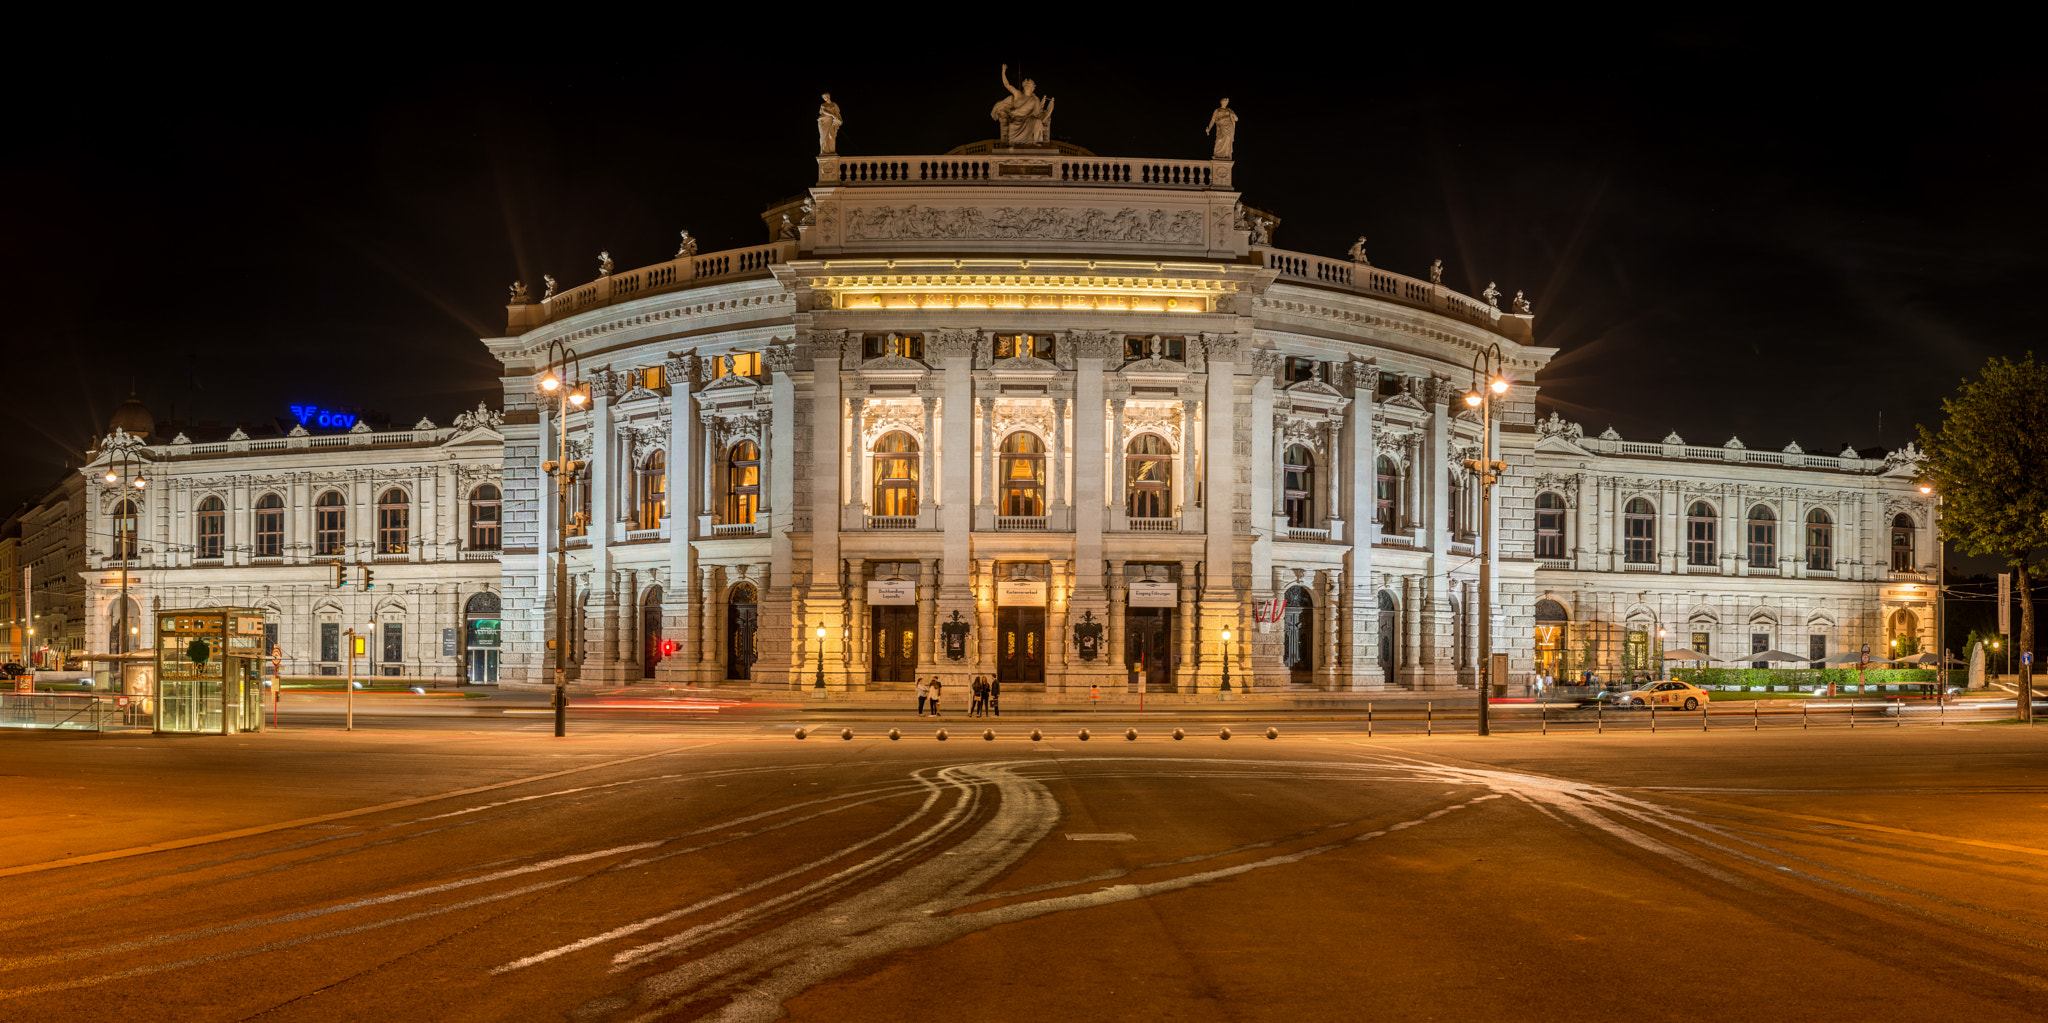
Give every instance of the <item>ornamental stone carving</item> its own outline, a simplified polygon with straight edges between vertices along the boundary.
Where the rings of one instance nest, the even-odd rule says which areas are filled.
[[[480,402],[475,412],[458,413],[452,421],[452,426],[458,430],[477,428],[497,430],[503,425],[503,417],[500,412],[489,408],[486,404]]]
[[[1276,371],[1280,363],[1278,355],[1274,350],[1266,348],[1251,348],[1248,353],[1248,362],[1255,376],[1272,376]]]
[[[1580,424],[1564,420],[1557,412],[1553,411],[1549,417],[1537,424],[1539,435],[1543,437],[1559,437],[1575,442],[1583,439],[1584,431]]]
[[[943,330],[927,336],[926,346],[933,359],[940,359],[971,357],[980,332],[973,330]]]
[[[1070,346],[1078,358],[1108,359],[1113,357],[1114,339],[1107,331],[1081,331],[1071,334]]]
[[[1139,209],[1131,206],[1115,210],[1050,207],[938,207],[911,205],[862,207],[846,212],[847,242],[894,240],[993,240],[1020,239],[1181,244],[1196,245],[1203,243],[1202,216],[1199,210]]]
[[[1241,340],[1233,335],[1205,338],[1206,358],[1210,361],[1236,363],[1239,359]]]

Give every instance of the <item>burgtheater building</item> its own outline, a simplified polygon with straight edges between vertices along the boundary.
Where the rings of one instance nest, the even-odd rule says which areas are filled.
[[[1468,468],[1486,428],[1508,470],[1494,490],[1493,647],[1509,656],[1511,678],[1657,663],[1663,647],[1706,644],[1716,656],[1775,646],[1814,656],[1931,630],[1924,604],[1935,551],[1910,452],[1831,455],[1626,441],[1535,414],[1546,349],[1519,294],[1504,311],[1492,285],[1480,298],[1369,264],[1363,244],[1338,259],[1276,247],[1277,216],[1242,204],[1234,182],[1233,111],[1218,109],[1210,159],[1112,158],[1046,139],[1049,111],[1028,87],[996,108],[999,138],[932,155],[852,156],[836,152],[839,108],[821,109],[816,181],[805,196],[767,210],[764,244],[701,254],[687,234],[676,258],[593,280],[534,300],[515,284],[506,335],[483,341],[504,366],[504,678],[549,683],[559,638],[572,680],[873,689],[908,688],[917,676],[991,674],[1015,690],[1176,692],[1443,689],[1477,684],[1480,498]],[[1463,402],[1474,354],[1498,345],[1511,386],[1486,424]],[[573,407],[537,386],[550,369],[591,396]],[[571,463],[562,506],[551,472],[565,427]],[[568,635],[556,637],[556,601],[570,601]],[[572,585],[558,595],[553,573],[565,557]]]

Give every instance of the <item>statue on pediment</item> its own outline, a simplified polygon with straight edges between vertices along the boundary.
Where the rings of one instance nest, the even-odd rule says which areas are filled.
[[[1370,265],[1367,256],[1367,237],[1362,234],[1347,252],[1352,262],[1362,265]]]
[[[510,287],[509,305],[524,305],[529,304],[529,292],[524,282],[515,280]]]
[[[843,122],[841,108],[832,99],[829,93],[823,93],[817,119],[819,142],[819,155],[825,156],[836,155],[836,135]]]
[[[1010,84],[1005,63],[1001,73],[1001,82],[1010,95],[992,108],[991,115],[999,124],[998,142],[1005,147],[1035,146],[1045,143],[1050,137],[1049,121],[1055,100],[1037,95],[1034,80],[1026,78],[1021,81],[1021,89]]]
[[[614,267],[614,263],[607,250],[602,250],[599,254],[599,277],[607,277],[612,274]]]
[[[1533,306],[1525,296],[1524,291],[1518,289],[1513,300],[1513,308],[1516,313],[1528,315],[1533,313]]]
[[[550,275],[543,273],[542,278],[545,286],[545,290],[542,299],[543,303],[549,300],[555,295],[557,288],[557,280]]]
[[[1481,297],[1485,299],[1490,307],[1494,308],[1498,308],[1498,301],[1500,293],[1495,282],[1490,281],[1486,289],[1482,290]]]
[[[1430,269],[1430,282],[1434,285],[1438,285],[1442,284],[1443,263],[1440,258],[1434,260]]]
[[[681,259],[695,256],[698,251],[698,240],[693,238],[688,230],[684,229],[680,233],[680,242],[678,251],[675,258]]]
[[[1239,116],[1236,112],[1229,109],[1229,97],[1221,98],[1219,107],[1214,111],[1205,129],[1205,135],[1213,134],[1214,138],[1212,160],[1233,160],[1235,125]]]

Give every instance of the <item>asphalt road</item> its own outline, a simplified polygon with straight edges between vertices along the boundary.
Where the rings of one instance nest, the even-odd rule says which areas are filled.
[[[1348,722],[1291,728],[1283,737],[1002,737],[808,738],[684,722],[659,735],[290,730],[225,738],[0,734],[0,1020],[936,1020],[2007,1020],[2048,1015],[2046,730],[2015,726],[1369,738]]]

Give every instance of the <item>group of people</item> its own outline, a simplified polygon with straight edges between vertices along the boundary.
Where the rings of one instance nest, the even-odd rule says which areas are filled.
[[[967,717],[999,715],[1000,684],[997,679],[985,674],[976,674],[970,684],[972,700]],[[940,677],[935,675],[917,679],[918,716],[923,717],[927,710],[935,717],[941,716],[940,707],[943,685]]]

